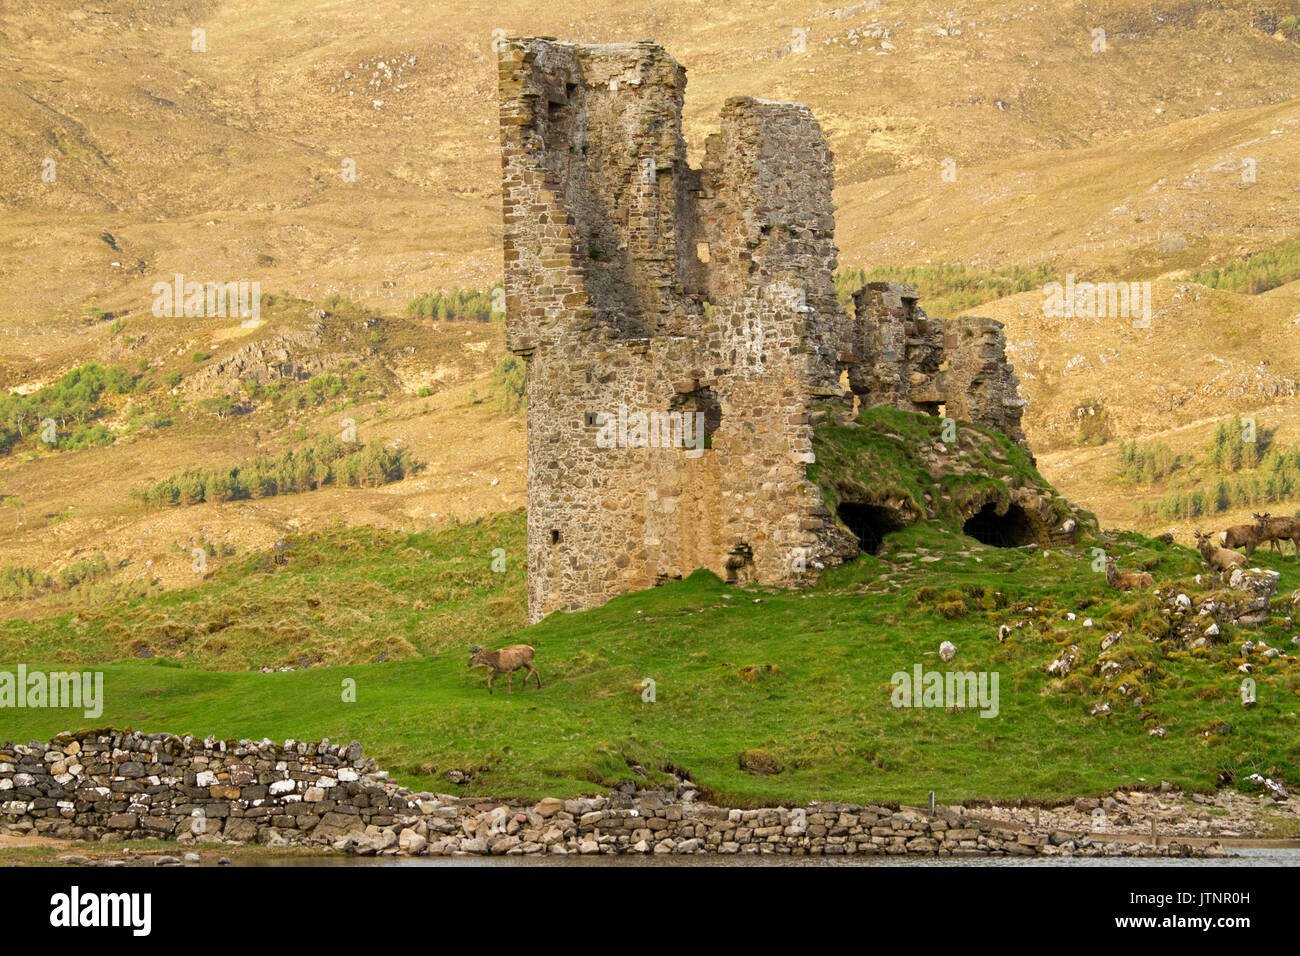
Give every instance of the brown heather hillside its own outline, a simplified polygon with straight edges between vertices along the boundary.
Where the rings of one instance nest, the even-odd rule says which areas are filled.
[[[1030,409],[1025,423],[1046,475],[1108,522],[1155,527],[1139,507],[1167,490],[1114,481],[1115,440],[1146,436],[1202,448],[1217,418],[1238,410],[1274,422],[1287,445],[1300,363],[1300,280],[1254,297],[1192,284],[1189,275],[1300,236],[1300,0],[1236,2],[805,2],[458,2],[255,0],[237,3],[8,0],[0,15],[0,389],[32,390],[89,361],[148,371],[153,391],[124,398],[104,423],[120,436],[112,447],[0,457],[0,564],[50,568],[104,550],[117,581],[155,577],[166,587],[187,581],[191,540],[263,548],[287,531],[337,522],[414,527],[523,505],[523,419],[498,407],[490,370],[504,354],[499,325],[407,319],[403,309],[414,294],[447,287],[487,288],[501,275],[494,30],[598,42],[655,37],[688,69],[686,131],[694,162],[725,98],[739,93],[806,102],[817,113],[837,155],[841,265],[905,267],[952,261],[977,270],[1045,266],[1061,277],[1153,280],[1153,327],[1136,331],[1124,320],[1054,320],[1043,315],[1038,290],[971,308],[1004,320]],[[186,469],[232,465],[338,431],[345,413],[369,436],[410,450],[427,469],[381,489],[332,488],[247,502],[146,511],[129,491]],[[287,350],[303,375],[363,369],[371,383],[349,403],[277,413],[265,401],[220,421],[199,409],[203,399],[240,390],[249,350]],[[154,319],[151,286],[179,273],[195,281],[253,279],[273,298],[256,330],[229,319]],[[1077,408],[1101,402],[1111,427],[1109,444],[1079,446]],[[174,397],[171,426],[135,428],[131,403],[157,408]],[[336,294],[371,312],[325,305]],[[54,160],[55,183],[41,180],[44,160]],[[1094,51],[1094,28],[1106,31],[1106,51]],[[180,373],[174,396],[161,380]]]

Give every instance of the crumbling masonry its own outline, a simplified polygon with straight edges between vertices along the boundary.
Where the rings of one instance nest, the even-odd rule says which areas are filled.
[[[798,585],[810,569],[843,556],[845,534],[808,478],[815,406],[887,405],[992,426],[1023,443],[1017,382],[1005,357],[1002,327],[991,319],[930,319],[918,307],[915,293],[903,286],[873,282],[855,294],[852,316],[836,300],[832,154],[812,113],[802,105],[742,97],[728,99],[699,169],[688,166],[680,127],[686,71],[653,42],[584,46],[538,38],[502,42],[499,57],[508,349],[527,360],[529,618],[599,605],[614,595],[707,568],[722,576],[778,585]],[[601,428],[619,416],[670,412],[703,413],[705,447],[604,447]]]

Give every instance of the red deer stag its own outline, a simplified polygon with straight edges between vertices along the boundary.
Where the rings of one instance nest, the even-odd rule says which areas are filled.
[[[1193,535],[1197,542],[1197,547],[1209,566],[1215,571],[1224,572],[1234,567],[1244,568],[1248,564],[1246,556],[1239,552],[1216,546],[1213,541],[1214,535],[1196,530]]]
[[[534,648],[524,643],[503,648],[489,653],[481,646],[471,647],[468,668],[483,666],[489,668],[487,687],[492,694],[492,681],[497,674],[503,672],[507,674],[507,695],[511,695],[512,672],[523,667],[529,672],[524,679],[525,689],[530,675],[536,676],[538,689],[542,686],[539,671],[533,666]]]

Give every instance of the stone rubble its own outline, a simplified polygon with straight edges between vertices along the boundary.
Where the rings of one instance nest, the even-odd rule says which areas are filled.
[[[1155,591],[1161,602],[1161,610],[1169,625],[1169,636],[1189,648],[1209,646],[1220,641],[1223,627],[1227,625],[1253,627],[1267,623],[1271,599],[1276,595],[1279,581],[1279,572],[1266,569],[1233,569],[1223,590],[1212,592],[1195,602],[1185,594],[1171,591]]]

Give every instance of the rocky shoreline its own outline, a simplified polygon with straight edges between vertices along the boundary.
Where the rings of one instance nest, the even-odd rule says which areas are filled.
[[[0,745],[0,832],[102,842],[149,838],[175,840],[179,844],[247,844],[315,847],[365,856],[670,854],[915,855],[938,857],[1162,856],[1215,857],[1227,854],[1214,836],[1263,834],[1258,799],[1226,791],[1213,797],[1128,792],[1057,809],[937,806],[933,810],[872,804],[824,803],[755,809],[724,808],[702,802],[699,788],[685,780],[671,790],[636,790],[630,786],[605,795],[518,803],[414,792],[392,783],[356,743],[231,741],[101,730],[60,735],[48,744]],[[1265,799],[1276,814],[1300,821],[1293,801]],[[1150,820],[1157,820],[1158,845],[1151,843]],[[1210,826],[1216,818],[1233,823],[1231,828]]]

